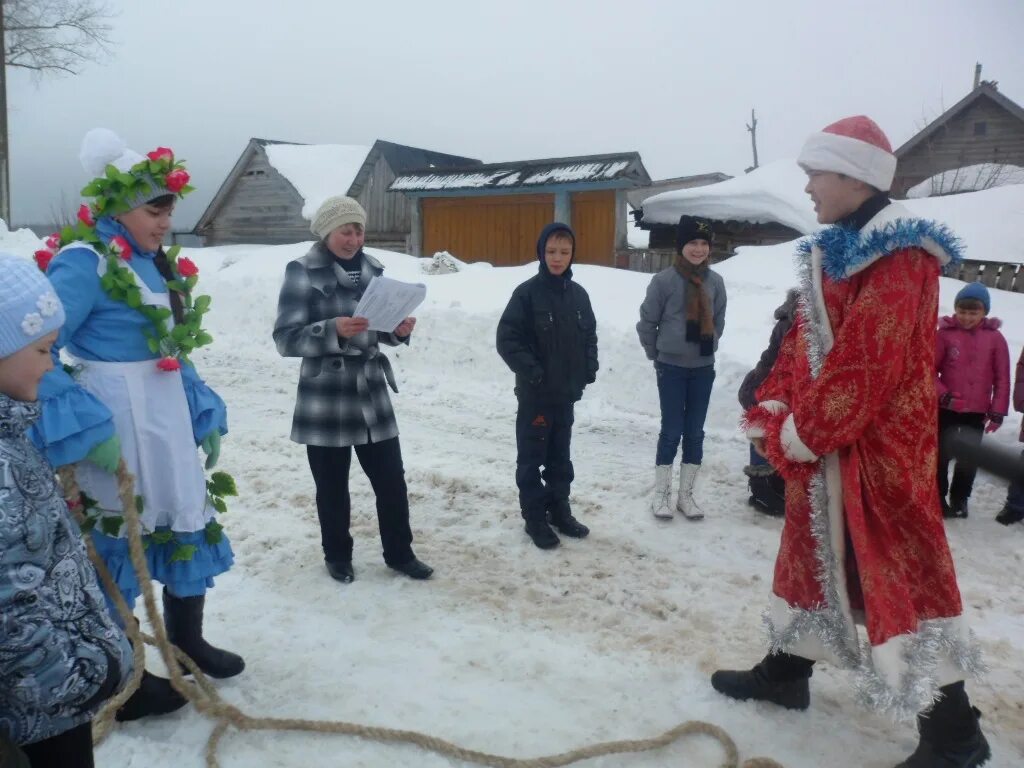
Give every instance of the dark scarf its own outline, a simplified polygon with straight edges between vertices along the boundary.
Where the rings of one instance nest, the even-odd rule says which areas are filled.
[[[709,297],[703,289],[703,282],[709,270],[707,259],[695,267],[680,254],[676,257],[674,268],[692,288],[686,291],[686,322],[685,337],[686,341],[700,344],[700,356],[711,356],[714,352],[714,321]]]

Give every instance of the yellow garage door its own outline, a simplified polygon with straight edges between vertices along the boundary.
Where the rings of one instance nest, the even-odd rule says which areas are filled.
[[[496,266],[509,266],[527,263],[536,259],[536,240],[542,228],[554,219],[554,197],[550,194],[531,195],[511,195],[465,198],[426,198],[422,199],[423,254],[428,256],[440,251],[447,251],[463,261],[486,261]]]
[[[575,262],[610,266],[614,265],[615,221],[615,190],[603,190],[601,191],[579,192],[571,194],[571,219],[577,242]]]

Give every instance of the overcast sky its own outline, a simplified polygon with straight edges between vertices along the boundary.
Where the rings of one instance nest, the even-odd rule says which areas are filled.
[[[896,147],[970,90],[976,60],[1007,96],[1024,105],[1024,2],[1020,0],[724,0],[433,0],[295,0],[257,3],[250,0],[112,0],[114,49],[102,64],[88,64],[78,76],[38,80],[9,69],[9,100],[14,224],[49,221],[62,202],[73,209],[85,179],[77,158],[81,138],[90,127],[111,127],[142,153],[163,144],[188,160],[197,191],[180,206],[175,229],[191,227],[252,136],[311,143],[371,144],[377,138],[493,161],[637,150],[653,178],[720,171],[736,175],[752,163],[746,123],[756,107],[760,161],[794,157],[806,135],[843,116],[866,113],[878,121]]]

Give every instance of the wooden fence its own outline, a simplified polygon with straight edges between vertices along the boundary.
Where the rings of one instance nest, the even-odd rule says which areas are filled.
[[[946,268],[945,276],[968,282],[980,282],[990,288],[1015,292],[1024,293],[1024,265],[1017,263],[1008,263],[967,260],[952,269]],[[645,273],[655,273],[672,266],[675,256],[674,249],[629,249],[617,251],[615,265],[620,268]],[[720,256],[716,253],[712,253],[712,263],[724,260],[729,255]]]

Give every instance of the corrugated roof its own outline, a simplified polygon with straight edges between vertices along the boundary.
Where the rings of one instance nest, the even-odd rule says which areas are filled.
[[[596,185],[625,179],[637,186],[650,183],[650,178],[637,152],[531,160],[475,165],[450,168],[425,168],[400,174],[388,189],[392,191],[424,191],[498,189],[521,187],[541,187],[551,185],[575,183],[592,183]]]

